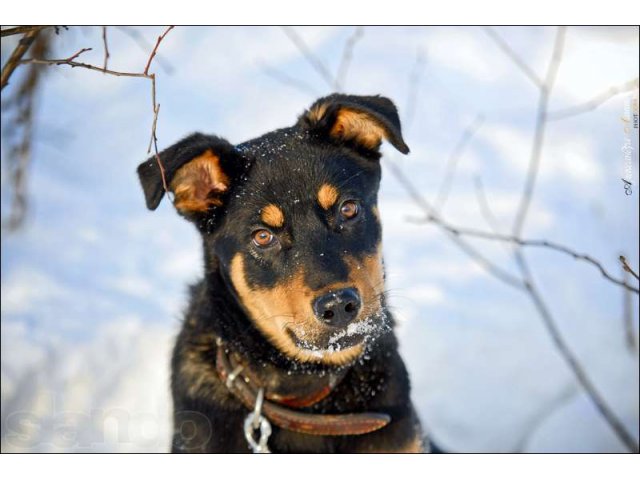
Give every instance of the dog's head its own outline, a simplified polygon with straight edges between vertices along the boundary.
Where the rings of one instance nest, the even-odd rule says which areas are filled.
[[[384,138],[403,154],[409,151],[402,138],[399,118],[394,104],[386,98],[334,94],[317,101],[301,116],[293,127],[278,130],[235,147],[219,137],[193,134],[159,154],[166,181],[174,196],[174,204],[178,212],[195,223],[203,236],[208,269],[217,268],[253,324],[279,351],[295,361],[340,365],[350,362],[362,353],[365,341],[384,327],[383,294],[384,279],[381,251],[381,226],[376,204],[381,172],[379,147]],[[164,194],[162,177],[157,159],[153,157],[137,167],[148,207],[155,210]]]

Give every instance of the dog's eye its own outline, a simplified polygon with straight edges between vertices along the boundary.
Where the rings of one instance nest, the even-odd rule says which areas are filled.
[[[275,236],[268,230],[264,229],[256,230],[252,235],[253,241],[256,246],[261,247],[266,247],[272,244],[275,240]]]
[[[359,205],[355,200],[348,200],[343,202],[340,208],[340,213],[343,218],[348,220],[353,218],[357,216],[360,210]]]

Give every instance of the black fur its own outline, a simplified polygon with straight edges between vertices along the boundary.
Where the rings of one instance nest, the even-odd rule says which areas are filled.
[[[172,390],[174,406],[173,452],[249,452],[241,426],[248,412],[220,380],[215,369],[216,339],[221,339],[251,363],[252,369],[271,372],[281,383],[294,382],[312,385],[330,373],[342,372],[345,376],[328,397],[303,411],[322,413],[380,412],[390,415],[393,422],[377,432],[355,436],[316,436],[287,431],[274,426],[269,445],[273,452],[359,452],[403,451],[422,435],[411,403],[409,381],[392,329],[393,321],[383,299],[374,319],[389,327],[370,339],[363,354],[346,365],[334,365],[294,359],[269,341],[248,313],[231,278],[231,263],[238,255],[243,259],[246,283],[253,289],[271,289],[285,282],[296,269],[303,268],[305,286],[314,291],[349,280],[348,256],[359,261],[375,254],[381,239],[381,229],[375,210],[381,173],[378,151],[351,140],[344,141],[331,137],[331,128],[341,107],[363,112],[384,129],[390,142],[403,153],[409,152],[402,138],[398,114],[392,102],[384,97],[360,97],[335,94],[317,101],[311,108],[324,104],[327,112],[319,119],[304,113],[294,126],[278,130],[234,147],[221,138],[194,133],[160,154],[168,185],[183,165],[209,149],[215,153],[232,186],[223,195],[223,205],[195,214],[180,212],[195,223],[203,238],[205,269],[203,280],[191,288],[191,300],[172,358]],[[251,243],[251,232],[264,227],[259,213],[266,204],[276,204],[285,212],[286,226],[271,229],[279,240],[277,247],[262,249]],[[137,168],[149,209],[156,209],[164,193],[158,162],[154,156]],[[337,186],[341,196],[331,211],[322,210],[316,199],[319,187],[326,183]],[[355,221],[345,221],[336,210],[345,199],[357,199],[361,209]]]

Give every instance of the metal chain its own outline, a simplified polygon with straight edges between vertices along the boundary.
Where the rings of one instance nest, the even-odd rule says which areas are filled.
[[[261,412],[264,400],[264,389],[260,387],[256,400],[254,411],[250,412],[246,418],[244,424],[244,431],[245,437],[253,453],[271,453],[267,445],[268,439],[272,432],[271,426],[267,418],[261,415]],[[254,433],[259,430],[260,435],[259,439],[256,443]]]

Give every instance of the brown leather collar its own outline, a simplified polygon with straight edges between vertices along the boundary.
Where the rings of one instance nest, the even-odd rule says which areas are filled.
[[[318,390],[299,396],[294,395],[286,396],[281,396],[265,392],[266,399],[262,407],[262,413],[274,424],[281,428],[306,434],[336,436],[343,435],[357,435],[369,433],[384,427],[391,421],[390,415],[370,412],[346,414],[315,414],[299,412],[279,405],[274,402],[291,407],[304,407],[313,405],[329,395],[337,382],[333,381]],[[254,409],[259,389],[262,387],[246,365],[231,360],[227,346],[218,341],[216,364],[217,371],[221,379],[233,395],[250,411]]]

